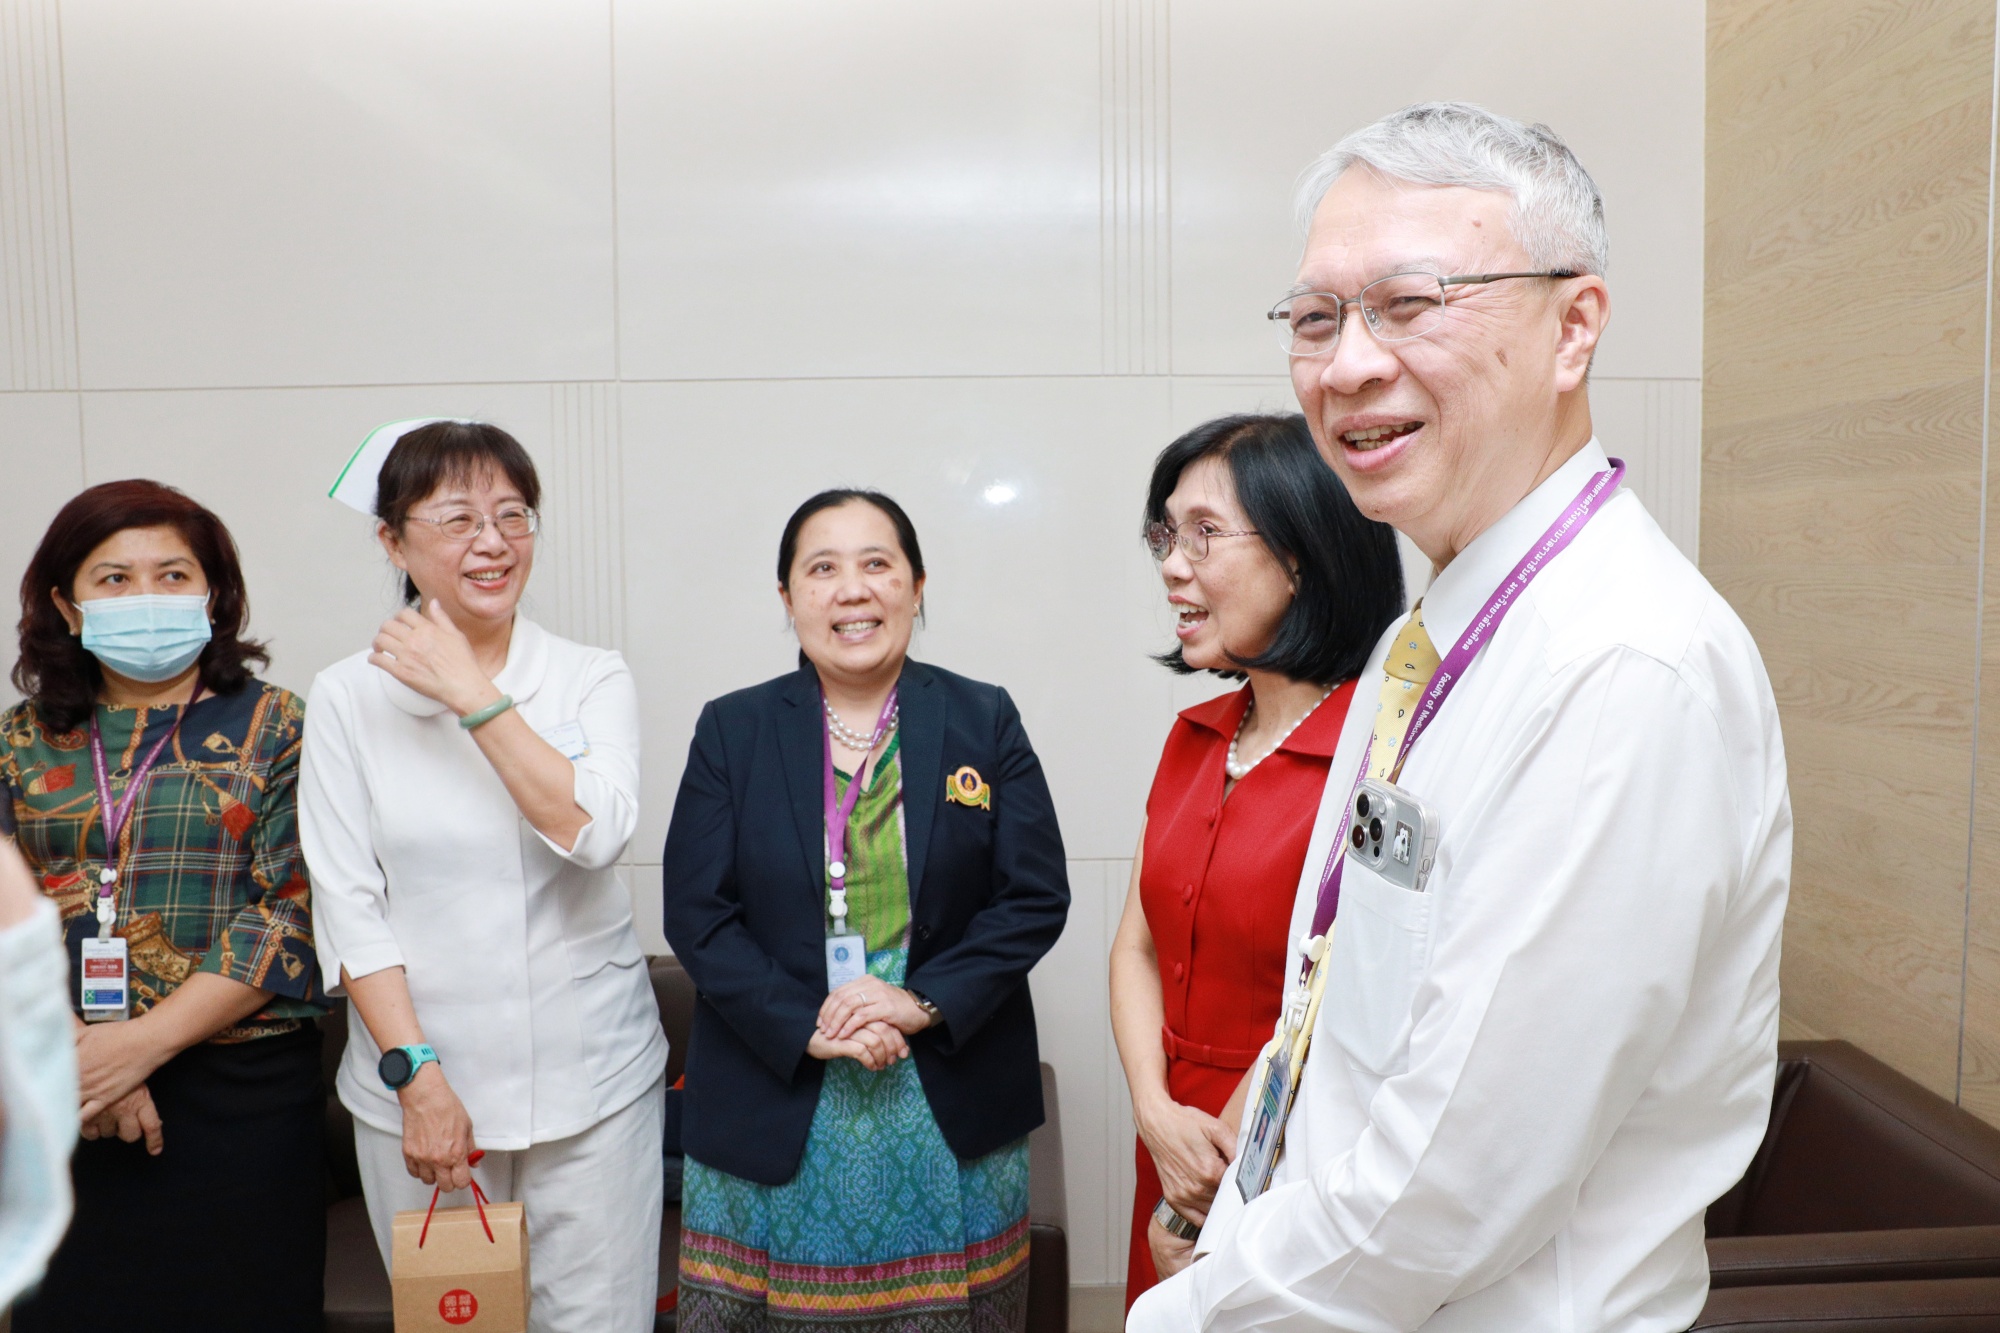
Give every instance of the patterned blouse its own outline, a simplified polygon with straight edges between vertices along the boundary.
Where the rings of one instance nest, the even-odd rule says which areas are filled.
[[[295,793],[303,725],[303,703],[288,691],[254,680],[233,696],[203,696],[161,755],[119,836],[115,930],[130,946],[134,1016],[144,1012],[196,972],[212,972],[274,993],[263,1010],[210,1039],[230,1043],[294,1030],[320,1013],[322,990],[311,933],[308,881],[298,841]],[[60,912],[71,966],[70,1004],[77,1007],[81,941],[97,932],[94,898],[107,853],[87,725],[56,732],[25,701],[0,716],[0,835],[12,835]],[[181,706],[126,708],[96,707],[113,801],[121,799],[134,767],[178,718]]]

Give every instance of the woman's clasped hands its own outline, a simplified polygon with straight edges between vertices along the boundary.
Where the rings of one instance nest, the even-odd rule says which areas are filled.
[[[147,1031],[139,1022],[78,1025],[76,1032],[80,1103],[80,1136],[86,1140],[117,1138],[128,1143],[143,1140],[150,1155],[158,1156],[163,1149],[162,1123],[145,1082],[162,1061],[162,1056],[145,1039]]]
[[[146,1150],[157,1158],[166,1143],[146,1080],[159,1065],[140,1044],[124,1040],[129,1023],[101,1023],[76,1030],[76,1072],[82,1108],[80,1131],[85,1139],[121,1139],[127,1143],[146,1141]]]
[[[1163,1097],[1140,1109],[1136,1125],[1158,1169],[1163,1196],[1179,1213],[1198,1224],[1203,1223],[1225,1171],[1235,1153],[1236,1132],[1218,1118],[1193,1107]]]
[[[806,1052],[817,1059],[852,1058],[871,1071],[886,1069],[910,1054],[906,1035],[923,1030],[931,1020],[907,991],[872,976],[863,976],[832,991],[823,1003]]]
[[[1235,1155],[1236,1134],[1221,1119],[1163,1097],[1137,1109],[1137,1126],[1158,1170],[1163,1197],[1182,1217],[1203,1225],[1225,1170]],[[1168,1233],[1156,1219],[1148,1225],[1148,1241],[1157,1273],[1165,1279],[1192,1263],[1194,1242]]]

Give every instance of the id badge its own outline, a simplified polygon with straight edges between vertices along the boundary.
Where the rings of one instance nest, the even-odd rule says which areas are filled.
[[[86,938],[82,942],[80,1000],[85,1022],[118,1021],[129,1017],[129,965],[128,942],[122,938]]]
[[[825,939],[828,986],[831,991],[867,975],[867,954],[864,937],[857,933],[828,935]]]
[[[1260,1196],[1268,1187],[1276,1164],[1291,1088],[1291,1043],[1281,1041],[1278,1049],[1266,1063],[1265,1074],[1258,1087],[1250,1132],[1238,1165],[1237,1183],[1242,1199],[1247,1203]]]

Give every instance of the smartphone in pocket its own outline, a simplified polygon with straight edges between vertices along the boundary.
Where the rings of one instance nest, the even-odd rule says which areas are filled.
[[[1397,887],[1413,892],[1424,892],[1433,866],[1439,833],[1439,820],[1434,810],[1404,788],[1376,779],[1365,780],[1357,790],[1349,814],[1347,856]]]

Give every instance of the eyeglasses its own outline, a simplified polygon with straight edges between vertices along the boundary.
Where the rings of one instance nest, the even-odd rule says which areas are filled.
[[[1219,530],[1202,521],[1187,525],[1174,525],[1156,521],[1147,525],[1144,535],[1149,552],[1155,560],[1163,562],[1177,545],[1192,563],[1202,561],[1209,554],[1209,542],[1212,538],[1259,535],[1255,530]]]
[[[475,539],[483,532],[489,520],[484,514],[471,510],[457,510],[435,519],[409,514],[410,520],[425,523],[434,527],[443,538],[453,542],[463,542]],[[518,540],[532,536],[539,531],[539,513],[529,507],[509,507],[493,517],[491,521],[499,534],[507,540]]]
[[[1450,288],[1521,278],[1569,278],[1579,276],[1572,270],[1443,276],[1427,271],[1409,271],[1384,277],[1366,285],[1357,298],[1344,298],[1332,292],[1307,292],[1290,295],[1267,313],[1267,319],[1277,324],[1281,344],[1292,357],[1311,357],[1332,351],[1340,338],[1346,307],[1359,306],[1372,336],[1379,342],[1399,342],[1428,336],[1443,323]]]

